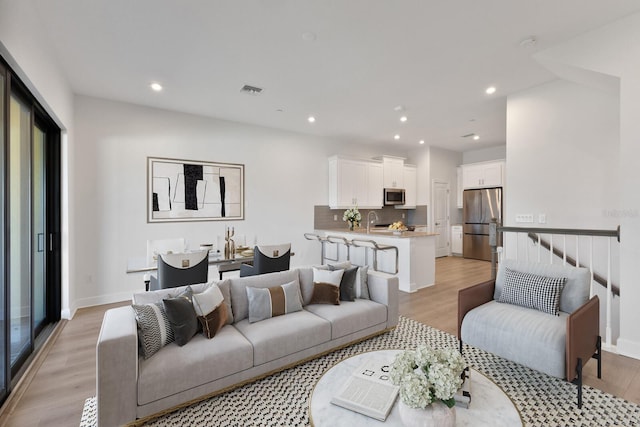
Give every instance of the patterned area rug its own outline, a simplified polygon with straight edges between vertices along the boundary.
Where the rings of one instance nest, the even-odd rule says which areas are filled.
[[[308,402],[314,385],[324,372],[340,361],[352,355],[373,350],[413,348],[419,343],[424,342],[435,347],[449,346],[456,348],[458,341],[454,336],[401,316],[399,325],[395,330],[279,373],[148,422],[145,426],[175,426],[179,425],[200,426],[309,426]],[[472,347],[465,347],[464,354],[468,363],[494,381],[514,402],[526,426],[640,426],[640,406],[587,386],[583,388],[583,408],[579,411],[576,406],[576,387],[570,383],[529,369]],[[80,427],[95,427],[95,398],[86,399]]]

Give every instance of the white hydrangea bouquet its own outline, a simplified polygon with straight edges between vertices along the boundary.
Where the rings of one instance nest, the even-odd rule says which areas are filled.
[[[458,351],[450,348],[438,349],[433,349],[425,345],[419,345],[415,351],[408,350],[396,356],[390,370],[390,375],[392,382],[400,387],[399,395],[403,403],[412,408],[424,409],[435,401],[441,401],[451,409],[455,404],[454,397],[457,391],[463,385],[462,374],[467,365]]]
[[[343,214],[343,221],[347,221],[349,224],[349,228],[352,229],[355,227],[359,226],[362,218],[360,213],[356,206],[355,207],[345,210]]]

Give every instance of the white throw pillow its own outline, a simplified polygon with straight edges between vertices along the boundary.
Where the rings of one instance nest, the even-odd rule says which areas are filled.
[[[194,294],[192,297],[193,304],[195,311],[198,316],[205,316],[217,308],[224,300],[223,294],[217,285],[213,284],[206,290],[199,294]]]
[[[333,285],[339,287],[344,271],[343,269],[333,271],[327,270],[323,270],[313,267],[313,283],[325,283]]]

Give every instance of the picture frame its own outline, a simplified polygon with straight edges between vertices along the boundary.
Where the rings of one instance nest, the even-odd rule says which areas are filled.
[[[224,221],[244,219],[244,164],[239,164],[153,157],[147,157],[147,223],[154,223],[192,221]]]

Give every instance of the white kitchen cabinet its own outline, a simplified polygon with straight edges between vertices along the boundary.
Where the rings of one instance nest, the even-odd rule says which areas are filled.
[[[504,161],[499,161],[497,162],[488,162],[462,165],[462,173],[463,189],[474,188],[497,187],[503,186]]]
[[[404,165],[403,174],[403,183],[405,191],[405,204],[403,205],[396,206],[396,208],[407,209],[415,208],[417,203],[417,167],[413,165]]]
[[[463,243],[463,227],[460,225],[453,225],[451,228],[451,249],[452,253],[458,255],[462,255]]]
[[[333,209],[344,208],[344,209],[353,207],[377,209],[381,208],[383,204],[382,169],[382,165],[379,163],[356,159],[351,159],[334,156],[329,159],[329,206]]]
[[[405,188],[404,181],[404,159],[395,157],[383,156],[382,158],[384,174],[384,188]]]

